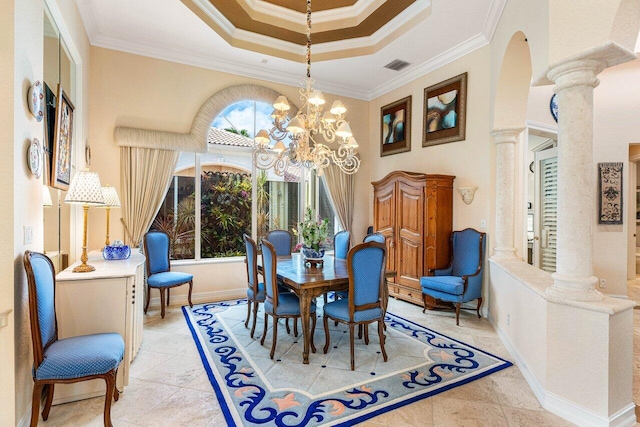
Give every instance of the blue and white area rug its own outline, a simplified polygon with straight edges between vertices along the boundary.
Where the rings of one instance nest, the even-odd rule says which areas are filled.
[[[319,352],[310,354],[308,366],[302,363],[303,340],[287,333],[282,320],[279,325],[276,351],[273,360],[269,359],[272,331],[269,327],[264,346],[259,345],[264,326],[262,306],[258,314],[258,322],[253,340],[244,325],[247,309],[246,299],[183,307],[183,311],[209,377],[229,426],[253,425],[286,426],[353,425],[381,414],[480,378],[513,365],[503,359],[390,313],[386,315],[386,350],[389,362],[384,362],[381,356],[376,324],[369,329],[370,342],[355,338],[355,371],[350,370],[348,326],[331,324],[331,347],[327,355],[322,352],[325,339],[320,311],[314,340]]]

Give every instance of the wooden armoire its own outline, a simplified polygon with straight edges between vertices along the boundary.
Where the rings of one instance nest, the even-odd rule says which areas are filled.
[[[423,306],[420,278],[429,275],[429,269],[448,267],[450,260],[450,238],[452,230],[453,190],[453,181],[456,176],[442,175],[433,175],[413,172],[395,171],[378,181],[372,183],[374,190],[374,230],[386,236],[387,254],[387,270],[396,271],[396,276],[388,280],[390,295]],[[437,300],[430,300],[427,306],[437,306]]]

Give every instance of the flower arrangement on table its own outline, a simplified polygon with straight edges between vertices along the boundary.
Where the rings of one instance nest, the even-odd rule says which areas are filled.
[[[308,206],[304,217],[304,221],[300,222],[297,227],[292,230],[293,234],[302,238],[302,242],[297,245],[295,249],[298,250],[302,249],[303,255],[307,258],[321,258],[324,254],[324,244],[327,243],[329,223],[328,219],[324,219],[314,218],[312,209]]]

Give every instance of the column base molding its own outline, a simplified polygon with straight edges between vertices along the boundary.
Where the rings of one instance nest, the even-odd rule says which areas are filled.
[[[491,259],[504,260],[513,260],[520,259],[516,255],[516,249],[512,247],[495,247],[494,250],[494,255],[491,256]]]
[[[583,277],[573,277],[553,272],[552,276],[554,283],[551,287],[546,289],[545,293],[548,300],[555,302],[574,301],[599,301],[604,298],[603,294],[596,290],[595,287],[599,279],[593,276]]]

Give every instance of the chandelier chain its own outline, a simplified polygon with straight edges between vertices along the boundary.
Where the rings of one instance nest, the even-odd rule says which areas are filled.
[[[307,68],[306,75],[307,73],[307,78],[311,78],[311,0],[307,0],[307,13],[306,17],[307,21],[306,34],[306,54]]]

